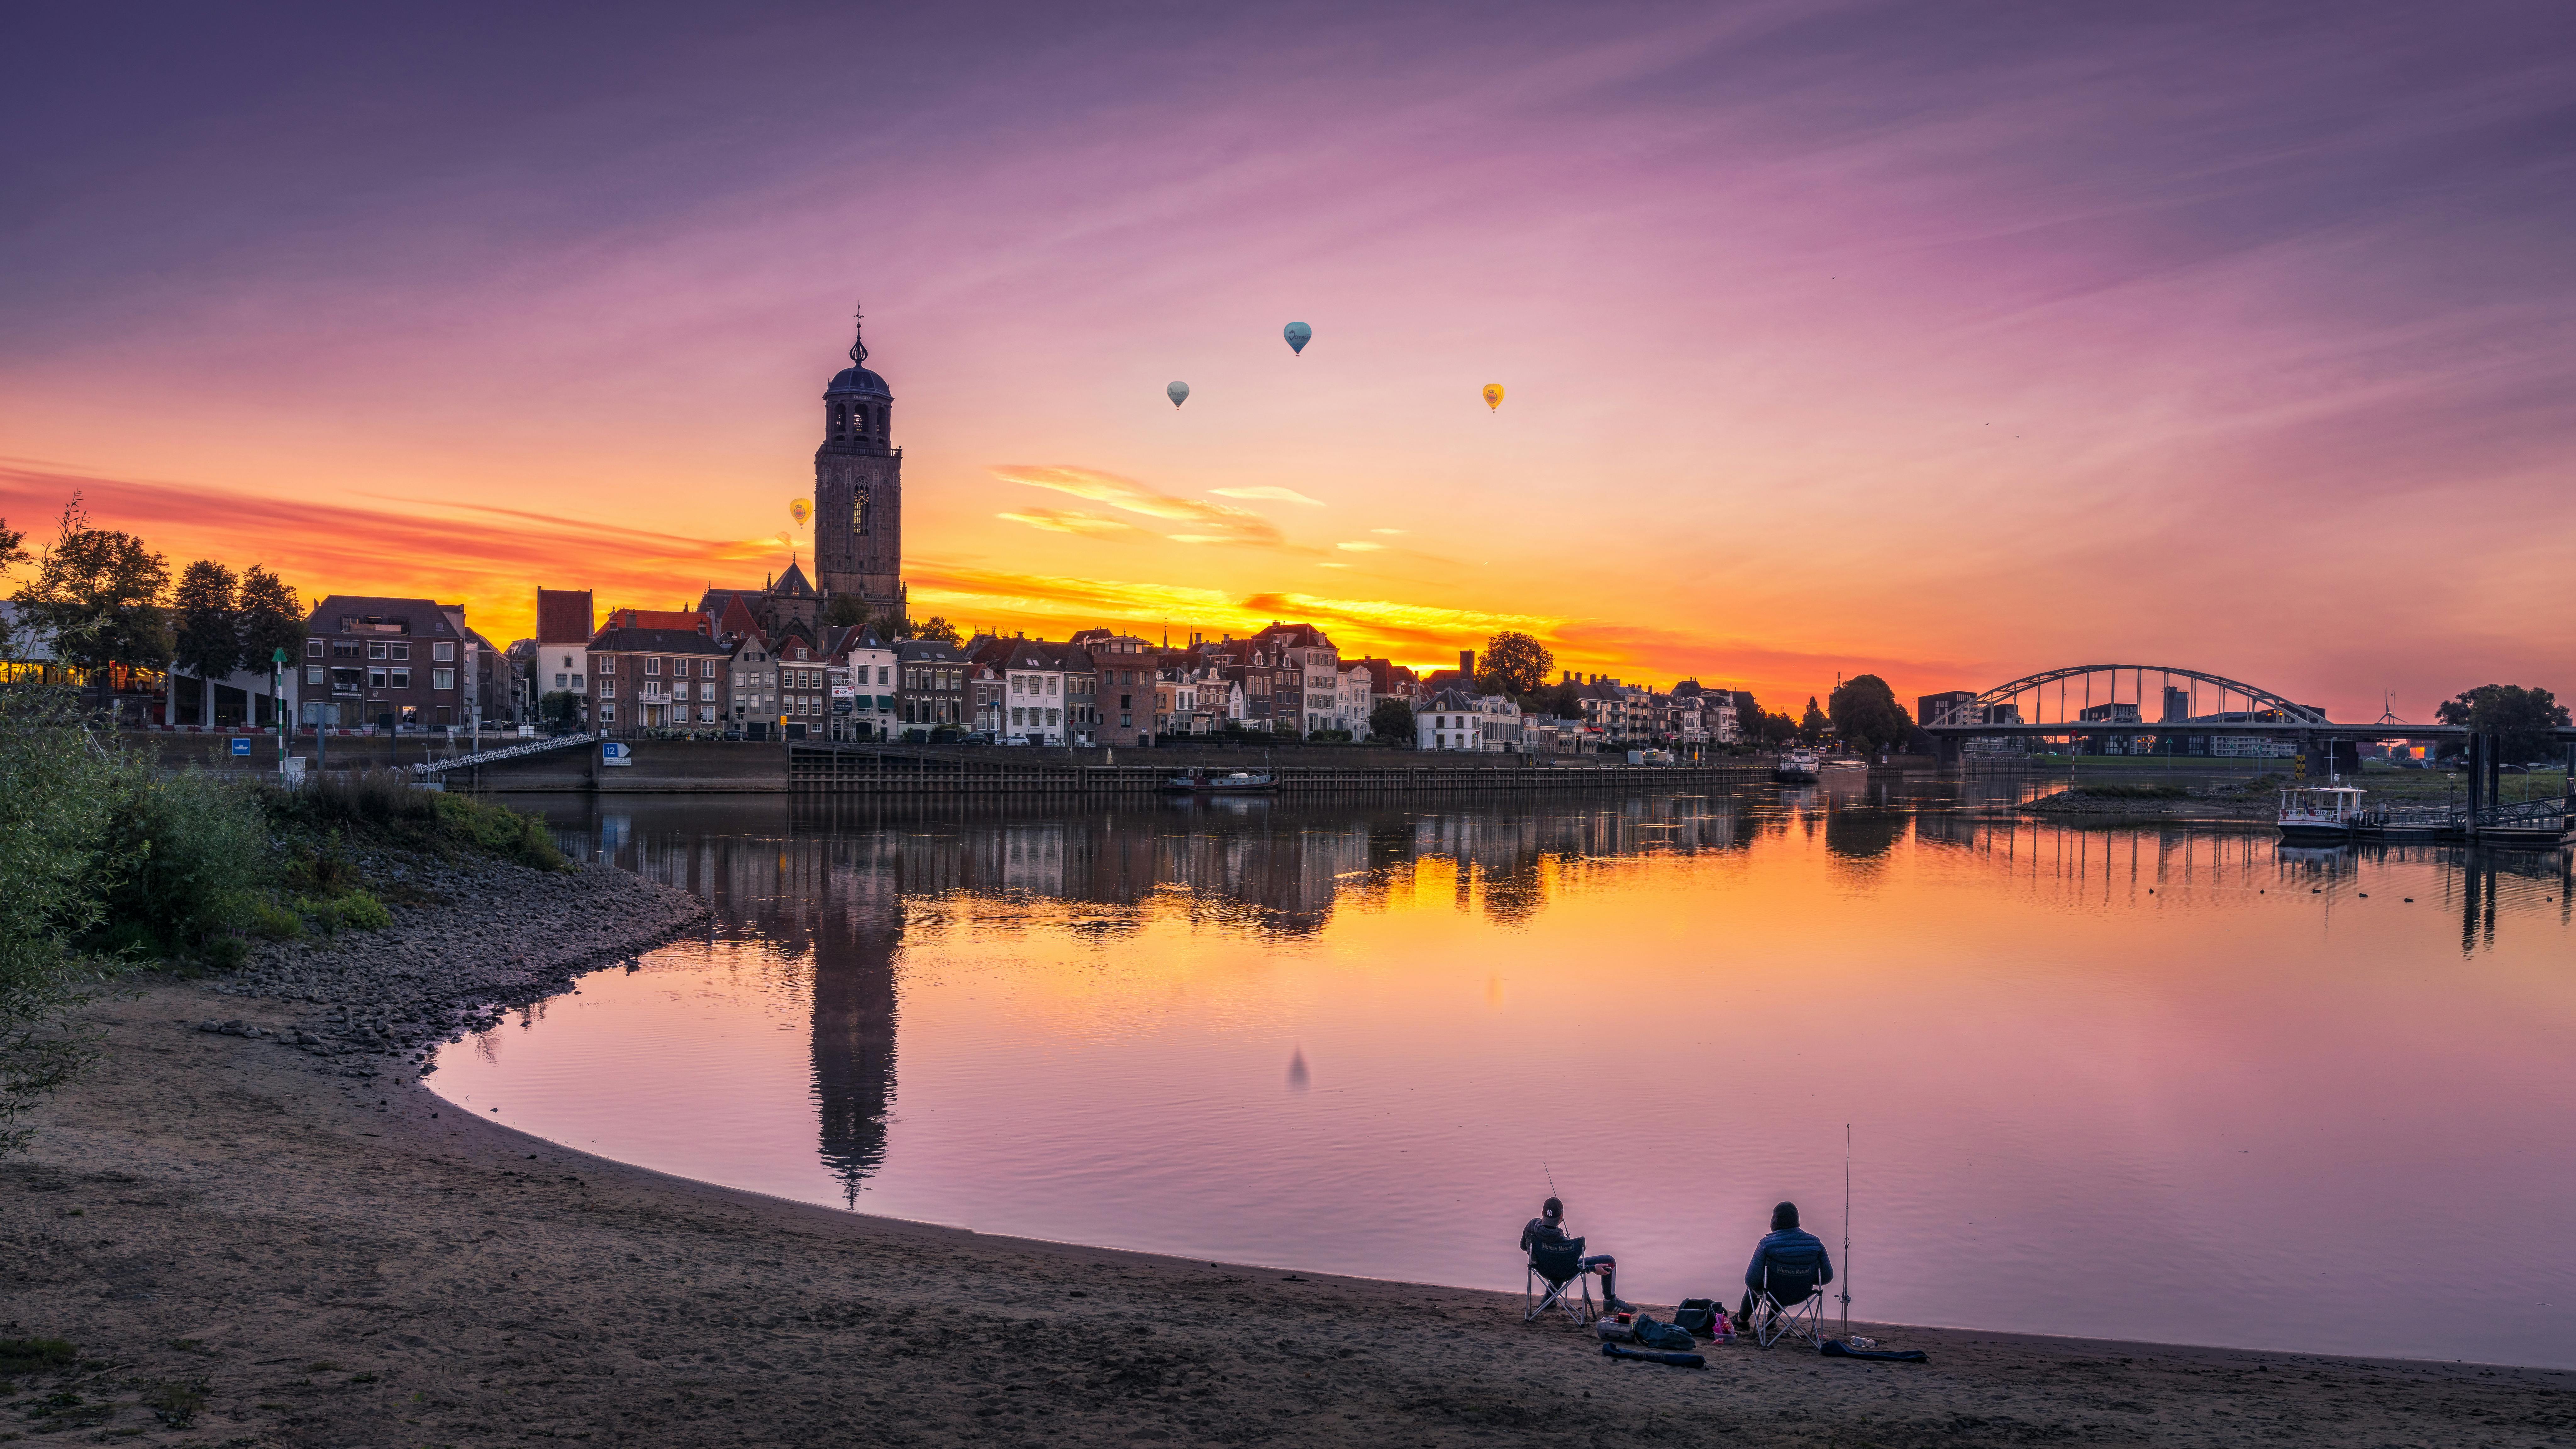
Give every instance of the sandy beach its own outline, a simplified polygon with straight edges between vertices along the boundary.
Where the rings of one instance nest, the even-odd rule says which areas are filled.
[[[1716,1345],[1704,1372],[1609,1362],[1571,1325],[1523,1326],[1517,1296],[1169,1259],[986,1236],[793,1204],[620,1166],[462,1115],[401,1073],[355,1078],[270,1040],[196,1030],[214,1012],[261,1021],[264,1003],[167,982],[107,1009],[108,1058],[42,1113],[33,1151],[0,1164],[0,1330],[74,1344],[73,1363],[18,1371],[0,1407],[0,1438],[212,1445],[474,1445],[564,1440],[627,1444],[1178,1442],[1404,1445],[1672,1442],[1775,1445],[2102,1444],[2564,1444],[2576,1439],[2576,1374],[1891,1328],[1879,1336],[1930,1352],[1928,1365],[1844,1364],[1789,1350]]]

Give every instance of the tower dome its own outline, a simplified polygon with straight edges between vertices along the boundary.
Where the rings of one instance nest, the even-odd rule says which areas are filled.
[[[838,399],[854,399],[891,400],[891,392],[882,376],[864,366],[868,354],[863,335],[863,314],[854,321],[854,343],[847,353],[853,365],[838,372],[827,386],[825,397],[827,401]]]

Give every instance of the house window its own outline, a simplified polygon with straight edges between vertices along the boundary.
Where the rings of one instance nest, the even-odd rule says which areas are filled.
[[[1045,678],[1045,692],[1050,695],[1055,695],[1058,691],[1059,678],[1051,675]]]
[[[307,667],[305,671],[305,682],[310,685],[323,685],[326,681],[326,669],[322,666],[316,665]]]
[[[388,658],[388,646],[380,641],[367,644],[367,656],[370,660],[382,661]]]
[[[712,659],[701,659],[700,664],[700,678],[711,679],[716,678],[716,662]]]
[[[306,657],[318,659],[325,656],[325,640],[316,638],[307,640]]]
[[[597,692],[600,698],[605,699],[613,697],[615,690],[615,683],[613,679],[603,677],[597,680]]]
[[[398,690],[408,690],[411,686],[411,670],[406,668],[391,670],[391,688]]]
[[[556,673],[554,680],[554,690],[561,691],[568,688],[568,675],[561,673]]]
[[[614,724],[616,717],[616,710],[613,703],[603,703],[597,708],[600,721],[605,724]]]
[[[1047,725],[1051,727],[1058,725],[1060,721],[1060,712],[1055,709],[1049,709],[1045,711]]]
[[[368,672],[368,683],[370,687],[380,689],[385,688],[387,681],[387,671],[382,668],[371,668]]]
[[[441,691],[450,690],[455,687],[455,671],[451,668],[433,668],[432,673],[432,689]]]
[[[1026,709],[1015,706],[1011,711],[1011,723],[1015,726],[1024,726],[1026,722]]]
[[[648,676],[659,676],[661,672],[661,660],[657,657],[647,657],[644,662],[645,668],[644,672]]]
[[[455,645],[453,641],[441,641],[433,642],[432,662],[453,662],[455,655]]]
[[[798,647],[795,651],[794,657],[798,660],[804,660],[809,657],[807,648],[802,647]]]
[[[410,647],[408,643],[397,642],[390,646],[392,659],[398,661],[407,661],[410,657]]]

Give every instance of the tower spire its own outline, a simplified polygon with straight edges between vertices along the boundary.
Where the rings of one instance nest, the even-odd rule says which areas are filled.
[[[863,305],[854,305],[854,342],[848,353],[854,366],[863,365],[868,355],[863,338]]]

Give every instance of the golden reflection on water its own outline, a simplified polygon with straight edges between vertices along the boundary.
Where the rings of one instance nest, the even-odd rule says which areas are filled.
[[[438,1090],[504,1107],[499,1119],[618,1158],[760,1190],[994,1231],[1395,1277],[1510,1287],[1542,1162],[1635,1297],[1726,1293],[1772,1200],[1804,1199],[1812,1225],[1838,1218],[1842,1123],[1857,1124],[1856,1312],[1907,1321],[2550,1363],[2576,1360],[2576,1271],[2559,1245],[2576,1022],[2565,855],[2509,858],[2427,848],[2301,853],[2251,831],[2061,829],[2011,815],[2012,797],[1843,781],[1838,788],[1491,809],[1295,809],[1260,800],[1037,815],[682,802],[566,805],[557,817],[570,843],[708,898],[723,925],[525,1014],[518,1030],[442,1056]],[[2465,1303],[2423,1251],[2434,1240],[2501,1264],[2495,1292]],[[2239,1290],[2203,1303],[2213,1274]]]

